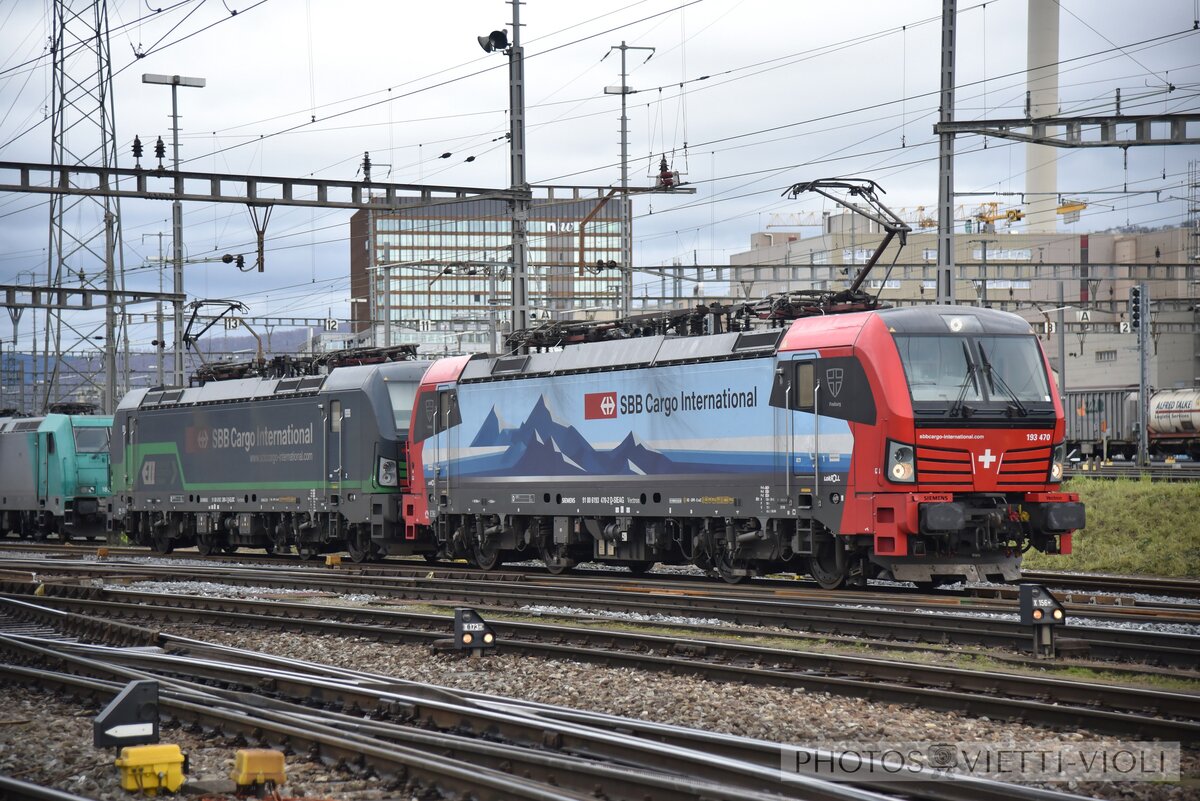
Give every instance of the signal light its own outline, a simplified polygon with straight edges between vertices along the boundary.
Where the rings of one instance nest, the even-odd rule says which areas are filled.
[[[1143,302],[1142,291],[1140,286],[1135,285],[1130,288],[1129,295],[1129,306],[1128,311],[1130,324],[1131,328],[1136,330],[1140,327],[1142,320]]]
[[[1032,584],[1022,584],[1019,589],[1019,611],[1021,623],[1032,627],[1033,635],[1033,653],[1039,658],[1053,657],[1055,653],[1054,630],[1057,625],[1065,623],[1065,609],[1045,587]]]
[[[481,655],[485,649],[495,648],[496,644],[496,639],[494,631],[475,610],[468,608],[456,608],[455,613],[453,646],[459,650],[468,650],[473,658]]]

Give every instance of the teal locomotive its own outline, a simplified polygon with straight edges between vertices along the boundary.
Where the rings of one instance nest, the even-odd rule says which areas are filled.
[[[109,466],[109,446],[112,416],[51,413],[40,418],[0,417],[0,537],[12,534],[39,540],[55,534],[63,542],[73,538],[93,539],[104,534],[106,501],[110,491]]]

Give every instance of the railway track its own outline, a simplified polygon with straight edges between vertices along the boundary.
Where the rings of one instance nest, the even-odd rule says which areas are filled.
[[[1069,465],[1066,470],[1066,477],[1083,477],[1105,479],[1135,479],[1148,478],[1153,481],[1164,481],[1171,482],[1200,480],[1200,464],[1193,462],[1180,462],[1173,464],[1157,464],[1145,467],[1129,463],[1089,464]]]
[[[360,772],[373,771],[409,792],[429,788],[475,798],[594,799],[600,786],[606,799],[746,799],[752,801],[799,797],[835,801],[876,801],[896,797],[950,801],[959,799],[1049,801],[1079,798],[1052,791],[959,777],[897,782],[881,777],[853,783],[832,783],[804,775],[784,776],[781,771],[781,747],[777,744],[478,694],[459,692],[361,672],[296,661],[168,635],[150,630],[9,602],[8,616],[49,622],[55,630],[99,636],[111,644],[102,648],[52,637],[0,633],[0,651],[10,658],[0,669],[5,680],[107,700],[130,678],[160,678],[162,710],[178,722],[240,735],[251,741],[306,753]]]
[[[1085,728],[1108,734],[1150,736],[1200,743],[1200,695],[890,660],[764,647],[731,642],[549,624],[494,620],[490,623],[507,651],[536,657],[568,659],[701,676],[706,679],[804,689],[1066,728]],[[55,613],[71,613],[87,620],[151,621],[163,625],[184,623],[287,630],[413,644],[428,644],[447,635],[447,616],[408,611],[147,593],[94,591],[87,597],[48,595],[39,598],[4,596],[3,603],[10,613],[53,621]]]
[[[93,580],[127,584],[139,581],[201,581],[223,585],[296,591],[366,594],[408,603],[453,603],[528,613],[540,610],[633,616],[644,616],[650,621],[697,620],[846,637],[869,638],[887,642],[966,645],[1022,651],[1029,648],[1031,633],[1016,621],[1012,603],[896,608],[885,600],[847,604],[841,597],[833,601],[790,592],[773,593],[710,585],[683,588],[672,584],[664,588],[623,580],[607,583],[542,576],[535,578],[516,576],[492,580],[489,574],[473,572],[461,577],[442,577],[439,571],[426,568],[421,576],[349,569],[265,568],[204,565],[178,566],[112,562],[29,562],[10,560],[5,563],[10,571],[20,567],[30,572],[5,583],[11,592],[27,591],[33,576],[58,575],[47,587],[55,592],[85,594]],[[1145,624],[1145,615],[1088,607],[1088,614],[1101,624],[1067,626],[1060,634],[1060,645],[1092,658],[1194,668],[1200,637],[1168,633],[1140,627],[1120,628],[1102,625],[1104,619],[1116,623]],[[1178,621],[1190,625],[1191,617]]]
[[[1023,580],[1046,584],[1053,587],[1070,588],[1081,588],[1088,591],[1101,592],[1112,592],[1119,588],[1124,592],[1128,592],[1196,599],[1200,599],[1200,580],[1194,579],[1076,573],[1052,571],[1024,571]]]
[[[12,801],[92,801],[84,797],[51,788],[41,787],[15,778],[10,776],[0,775],[0,797]]]
[[[1175,608],[1180,605],[1130,597],[1134,593],[1200,601],[1200,580],[1193,579],[1039,571],[1025,571],[1021,581],[1045,584],[1070,603],[1092,606],[1155,607]],[[290,554],[265,554],[260,552],[204,556],[194,551],[180,550],[164,556],[140,548],[77,543],[66,544],[5,541],[0,538],[0,571],[4,552],[42,553],[49,557],[78,558],[94,557],[102,547],[110,558],[144,557],[190,563],[194,562],[215,564],[311,565]],[[423,576],[433,570],[439,575],[467,578],[477,576],[493,580],[522,580],[529,577],[547,577],[551,575],[544,568],[510,565],[489,572],[462,562],[435,562],[388,559],[380,563],[343,564],[343,570],[354,570],[366,574]],[[875,592],[890,599],[908,595],[939,599],[968,598],[1015,600],[1019,591],[1016,585],[975,585],[926,593],[911,587],[872,584],[866,592]],[[564,580],[612,582],[625,578],[631,583],[662,584],[701,584],[727,588],[724,582],[691,573],[654,573],[637,576],[619,571],[578,568],[559,577]],[[860,599],[865,596],[862,590],[823,591],[813,580],[790,576],[781,578],[763,577],[737,588],[748,591],[767,589],[802,589],[831,598]]]

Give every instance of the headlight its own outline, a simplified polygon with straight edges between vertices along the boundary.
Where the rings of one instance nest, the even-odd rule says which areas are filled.
[[[913,483],[915,479],[915,458],[912,446],[888,440],[887,458],[885,467],[889,480],[899,483]]]
[[[380,457],[378,469],[378,483],[382,486],[397,486],[398,482],[397,462],[394,460]]]
[[[82,486],[78,488],[79,494],[87,495],[88,494],[95,494],[96,490],[94,486]]]
[[[1066,454],[1065,443],[1061,443],[1054,447],[1048,478],[1049,481],[1055,483],[1061,482],[1063,478],[1065,458]]]

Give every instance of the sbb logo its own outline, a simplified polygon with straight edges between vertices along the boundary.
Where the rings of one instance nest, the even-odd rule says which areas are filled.
[[[584,397],[585,411],[585,419],[611,419],[617,417],[617,392],[604,392],[602,393],[586,393]]]

